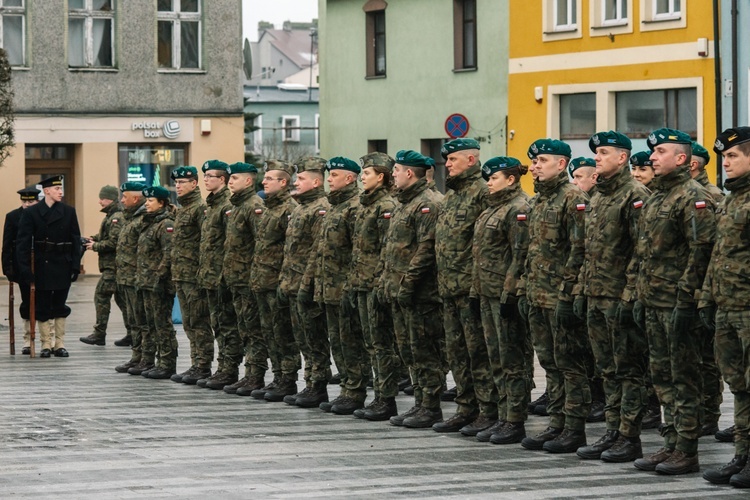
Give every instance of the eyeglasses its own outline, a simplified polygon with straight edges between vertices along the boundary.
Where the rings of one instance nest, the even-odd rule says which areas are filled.
[[[219,175],[214,175],[206,173],[205,175],[204,173],[204,179],[206,179],[219,178],[223,176]]]
[[[177,179],[176,181],[175,179],[175,184],[187,184],[193,181],[182,179]]]

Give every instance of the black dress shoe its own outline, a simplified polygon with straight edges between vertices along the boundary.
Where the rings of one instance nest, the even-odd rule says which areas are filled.
[[[93,333],[88,336],[80,337],[79,340],[83,343],[90,345],[105,346],[105,337],[97,333]]]
[[[512,444],[521,442],[526,436],[524,422],[506,422],[504,426],[497,432],[492,434],[489,440],[492,444]]]
[[[562,428],[557,428],[549,427],[533,437],[526,437],[521,442],[522,447],[531,450],[542,450],[545,443],[555,438],[561,434],[563,430]]]
[[[55,357],[69,357],[69,355],[68,351],[64,348],[58,348],[60,349],[55,349],[53,352]]]
[[[121,339],[115,341],[113,345],[120,347],[125,347],[132,346],[132,337],[128,335],[127,335]]]
[[[30,355],[30,347],[23,347],[22,350],[22,355]]]
[[[476,418],[476,414],[462,414],[456,413],[446,421],[436,423],[432,426],[433,430],[440,433],[457,432],[463,427],[473,422]]]
[[[156,368],[147,372],[147,378],[152,379],[168,379],[175,373],[175,369],[165,368]]]
[[[710,469],[703,473],[703,478],[706,480],[714,484],[729,484],[731,477],[735,474],[741,472],[748,462],[748,455],[739,456],[741,455],[735,455],[735,457],[727,464],[717,469]]]
[[[576,431],[569,429],[564,429],[560,435],[554,439],[544,443],[543,448],[546,451],[552,453],[573,453],[582,447],[586,447],[586,436],[585,431]]]
[[[620,435],[614,445],[602,452],[600,457],[603,462],[614,463],[632,462],[643,457],[641,441],[639,437],[628,438],[622,435]]]
[[[50,358],[51,356],[51,350],[49,349],[42,349],[40,356],[42,358]]]
[[[577,450],[576,453],[580,458],[593,460],[594,459],[600,459],[602,452],[603,452],[613,446],[619,437],[619,431],[615,430],[608,430],[603,437],[591,445],[582,447]]]
[[[735,425],[719,431],[715,433],[715,439],[720,442],[724,442],[733,443],[734,437]]]

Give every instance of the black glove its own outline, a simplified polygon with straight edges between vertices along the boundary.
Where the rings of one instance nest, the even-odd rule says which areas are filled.
[[[587,313],[587,301],[586,296],[580,295],[575,297],[573,304],[573,312],[577,319],[584,321]]]
[[[314,302],[313,297],[312,291],[304,287],[300,287],[298,291],[297,298],[298,302],[304,305],[310,305]]]
[[[481,318],[481,305],[479,297],[470,297],[469,302],[471,314],[477,319]]]
[[[499,313],[501,318],[509,321],[513,319],[518,312],[518,301],[515,295],[508,295],[505,302],[501,303],[500,306]]]
[[[692,328],[695,318],[695,309],[692,307],[675,307],[672,314],[671,319],[672,326],[675,333],[679,334],[683,332],[688,332]]]
[[[396,300],[400,307],[406,309],[411,308],[413,304],[413,292],[405,289],[404,287],[400,287],[397,295]]]
[[[645,307],[641,301],[636,300],[633,305],[632,313],[634,321],[636,325],[642,332],[646,333],[646,318]]]
[[[277,287],[276,296],[277,302],[280,306],[284,307],[289,306],[289,298],[287,294],[280,288],[282,287]]]
[[[526,296],[524,294],[518,298],[518,310],[521,315],[525,320],[528,319],[530,309],[528,301]]]
[[[563,327],[571,327],[578,323],[578,319],[574,313],[573,303],[565,301],[559,300],[555,310],[555,319],[558,326]]]
[[[71,273],[71,283],[77,281],[78,277],[79,277],[79,273]]]
[[[628,327],[634,324],[634,303],[622,300],[618,305],[616,312],[616,316],[617,322],[620,327]]]
[[[715,332],[716,326],[715,320],[716,312],[716,308],[715,303],[697,310],[702,322],[706,329],[711,332]]]

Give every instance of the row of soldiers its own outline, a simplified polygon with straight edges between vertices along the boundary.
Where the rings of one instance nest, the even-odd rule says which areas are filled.
[[[202,166],[208,198],[201,200],[197,168],[184,166],[173,171],[180,209],[170,207],[166,190],[127,183],[122,186],[124,208],[117,246],[117,287],[126,299],[126,325],[133,341],[133,357],[115,370],[217,389],[372,420],[389,420],[392,425],[459,433],[498,444],[520,443],[525,448],[612,462],[635,461],[636,468],[673,475],[699,471],[697,440],[706,417],[700,408],[709,385],[704,378],[716,360],[735,397],[735,458],[726,466],[703,474],[710,481],[749,488],[750,406],[747,402],[747,226],[747,179],[750,174],[750,128],[729,129],[717,138],[714,150],[722,156],[730,195],[717,206],[711,192],[689,174],[694,145],[686,133],[667,128],[654,131],[648,138],[649,153],[631,155],[632,142],[615,131],[595,133],[589,141],[597,183],[590,195],[569,181],[568,170],[592,161],[572,158],[570,147],[562,141],[541,138],[528,149],[536,196],[530,199],[519,186],[527,167],[512,157],[495,157],[481,164],[476,140],[456,139],[443,145],[448,190],[444,197],[429,186],[426,176],[436,162],[414,151],[399,151],[394,160],[382,154],[367,154],[359,164],[347,158],[306,158],[292,165],[269,159],[262,174],[265,202],[255,193],[256,166],[210,160]],[[533,437],[525,434],[534,351],[545,371],[549,427]],[[648,401],[648,378],[664,410],[663,448],[644,458],[639,438]],[[606,435],[588,446],[584,428],[591,404],[590,368],[591,352],[605,391]],[[169,318],[174,291],[180,300],[191,357],[191,369],[176,375],[176,342]],[[408,368],[414,388],[415,406],[399,414],[395,401],[401,362]],[[456,413],[445,420],[439,405],[447,363],[456,383]],[[326,388],[331,354],[341,375],[341,395],[329,402]],[[647,188],[630,174],[629,163],[654,170]],[[366,390],[373,371],[375,400],[365,407]],[[302,355],[305,361],[305,389],[296,392]],[[265,384],[269,358],[274,380]],[[218,367],[211,373],[216,338]]]

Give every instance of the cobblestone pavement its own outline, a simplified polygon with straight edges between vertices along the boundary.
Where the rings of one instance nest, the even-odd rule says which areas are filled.
[[[72,288],[69,304],[73,309],[65,342],[71,358],[31,359],[20,354],[22,339],[20,317],[16,316],[16,356],[9,356],[7,320],[8,284],[0,280],[0,372],[3,376],[0,398],[0,498],[142,499],[163,498],[210,498],[223,499],[324,497],[535,498],[582,498],[650,496],[656,498],[748,497],[738,489],[709,485],[698,473],[675,478],[637,471],[631,464],[611,464],[520,449],[520,445],[494,446],[455,434],[438,434],[430,430],[411,430],[339,416],[241,397],[185,385],[116,373],[114,366],[129,359],[129,350],[111,344],[125,333],[115,305],[106,347],[80,344],[78,337],[92,332],[95,277],[82,277]],[[702,469],[726,463],[733,454],[732,447],[705,436],[701,441]],[[188,358],[184,333],[178,328],[179,349],[178,372],[187,368]],[[662,439],[652,429],[644,433],[644,452],[657,450]],[[731,425],[732,395],[726,390],[721,427]],[[526,426],[530,434],[546,428],[546,418],[532,416]],[[586,428],[590,444],[604,433],[603,423]],[[401,394],[397,399],[400,410],[409,409],[413,399]],[[442,404],[446,418],[456,409],[453,403]],[[543,371],[537,367],[536,384],[543,388]],[[338,387],[328,386],[331,397],[337,396]]]

